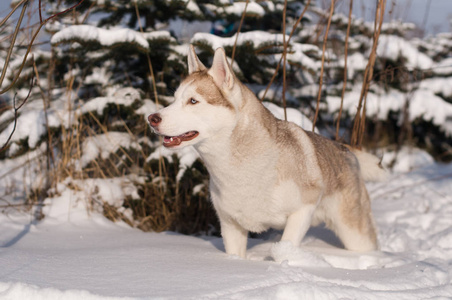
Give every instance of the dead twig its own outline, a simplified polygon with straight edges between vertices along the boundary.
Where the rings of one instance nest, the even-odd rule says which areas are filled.
[[[241,17],[241,20],[236,34],[236,38],[234,44],[231,57],[231,67],[233,64],[235,55],[236,47],[238,40],[239,35],[244,21],[244,19],[246,15],[247,8],[248,6],[249,0],[247,0],[245,4],[245,7]]]
[[[312,130],[313,132],[315,130],[315,126],[318,116],[319,112],[321,95],[323,80],[324,67],[325,59],[326,47],[328,36],[333,14],[334,14],[334,10],[335,0],[332,0],[331,2],[329,18],[328,17],[328,22],[323,41],[322,58],[321,63],[321,67],[319,83],[319,87],[317,101],[315,113],[313,121],[313,125]]]
[[[1,22],[0,20],[0,27],[2,27],[15,11],[24,3],[30,1],[28,0],[23,0],[19,2]]]
[[[337,119],[335,140],[339,140],[339,136],[340,122],[342,116],[344,97],[346,88],[347,80],[347,68],[348,46],[348,42],[350,34],[350,30],[351,26],[352,18],[353,0],[350,0],[349,12],[347,29],[345,42],[344,57],[344,78],[341,96],[341,102],[339,111]]]
[[[158,97],[156,82],[153,69],[152,62],[149,53],[146,54],[146,55],[152,81],[153,88],[156,106],[157,105],[159,104]],[[142,28],[141,22],[141,18],[140,16],[137,2],[135,2],[135,12],[137,17],[138,23],[140,30],[141,33],[144,33],[143,26]]]
[[[363,82],[356,114],[353,126],[351,140],[351,146],[359,148],[362,142],[364,135],[365,126],[366,104],[366,100],[369,87],[373,77],[373,70],[376,59],[376,52],[378,41],[381,31],[384,15],[386,0],[379,0],[376,12],[374,30],[373,40],[373,44],[372,48],[366,68],[364,74]]]
[[[34,77],[33,75],[31,82],[29,90],[27,95],[20,105],[16,108],[16,100],[17,92],[13,98],[14,119],[14,123],[13,128],[8,138],[4,144],[0,149],[0,153],[7,149],[9,143],[16,129],[17,125],[18,111],[22,108],[29,98],[31,94],[32,89],[34,85]]]
[[[28,46],[21,65],[17,74],[9,86],[2,90],[0,90],[0,95],[5,93],[11,89],[16,83],[24,67],[30,52],[35,40],[41,29],[48,21],[69,11],[76,8],[84,2],[84,0],[80,0],[78,3],[63,11],[57,13],[49,17],[40,23],[39,27],[33,35],[31,40]],[[16,37],[17,37],[19,27],[23,17],[22,14],[24,14],[29,1],[23,1],[24,5],[22,9],[21,16],[17,24],[16,28],[16,32],[14,33],[10,48],[10,52],[14,46]],[[6,69],[9,62],[9,58],[8,56],[6,61],[5,59],[5,65],[2,71],[2,75],[0,78],[0,87],[6,74]],[[16,5],[15,9],[18,7]]]
[[[298,25],[301,21],[311,2],[311,0],[308,0],[307,4],[305,5],[304,9],[295,23],[292,28],[292,30],[290,34],[286,44],[289,45],[291,39]],[[267,86],[261,99],[259,100],[263,101],[264,100],[267,93],[274,81],[278,73],[281,63],[283,59],[282,55],[278,63],[271,79]]]
[[[16,76],[8,87],[0,91],[0,95],[5,93],[13,87],[19,78],[27,60],[28,55],[30,52],[36,38],[41,29],[48,21],[73,9],[80,5],[84,0],[80,0],[78,3],[63,11],[55,14],[42,21],[41,5],[41,1],[39,1],[39,8],[40,24],[33,36],[30,43],[29,43],[25,54],[22,63]],[[10,62],[11,55],[13,50],[24,15],[28,5],[28,0],[23,0],[16,5],[11,12],[0,24],[3,25],[18,7],[23,4],[23,5],[19,19],[16,25],[15,31],[13,34],[12,39],[2,71],[0,78],[0,88],[2,84],[5,77],[8,66]],[[4,144],[0,150],[1,153],[7,148],[10,141],[16,129],[17,123],[17,118],[19,109],[26,103],[31,93],[32,89],[34,85],[34,77],[33,75],[32,80],[28,94],[20,106],[16,107],[16,94],[13,99],[14,119],[14,124],[13,129],[7,140]],[[33,63],[34,61],[32,57]]]
[[[23,20],[27,6],[28,6],[28,2],[25,2],[23,7],[22,8],[15,30],[13,34],[11,43],[9,48],[7,54],[4,65],[2,69],[2,73],[0,77],[0,88],[6,75],[7,69],[8,68],[15,42],[19,32],[20,26]],[[17,9],[18,6],[16,6],[13,11]],[[0,91],[0,95],[1,94],[5,93]],[[4,19],[6,23],[6,21],[8,17]]]
[[[153,69],[153,67],[151,59],[149,53],[146,54],[149,69],[152,80],[153,90],[156,105],[159,105],[158,95],[156,81]],[[160,156],[158,162],[158,171],[159,177],[163,178],[164,177],[165,178],[165,182],[168,182],[168,173],[166,172],[166,168],[164,160],[162,156]],[[141,32],[143,33],[144,31],[140,20],[141,20],[138,7],[137,2],[135,2],[135,11],[137,18],[139,27]],[[163,201],[164,193],[164,186],[162,181],[160,181],[159,186],[160,194]],[[163,138],[159,136],[159,140],[160,144],[163,144],[162,139]]]
[[[284,45],[283,52],[283,81],[282,100],[283,104],[284,116],[285,121],[287,121],[286,99],[285,95],[286,91],[286,62],[287,48],[288,44],[286,42],[286,20],[287,4],[287,0],[285,0],[284,4],[282,25],[283,37],[283,47]]]

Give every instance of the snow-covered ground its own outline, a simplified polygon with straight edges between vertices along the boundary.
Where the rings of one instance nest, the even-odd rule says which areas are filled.
[[[428,164],[411,172],[392,175],[388,182],[369,184],[375,218],[378,226],[381,251],[369,253],[354,253],[341,249],[338,241],[331,232],[323,228],[311,229],[300,248],[283,253],[288,258],[279,264],[269,258],[271,246],[278,241],[279,233],[267,234],[265,239],[250,239],[247,260],[226,256],[221,239],[216,237],[186,236],[174,233],[145,233],[122,224],[113,224],[97,213],[87,214],[83,203],[76,203],[69,197],[61,197],[43,209],[47,217],[39,223],[30,222],[32,216],[11,211],[0,215],[0,299],[102,299],[123,298],[132,299],[167,298],[202,299],[216,298],[227,299],[452,299],[452,165],[437,165],[428,160],[415,159],[410,164]]]
[[[355,253],[341,249],[338,241],[331,232],[323,228],[311,228],[301,247],[282,253],[287,259],[278,264],[269,257],[271,247],[279,238],[279,232],[274,232],[261,239],[250,239],[247,260],[226,256],[221,239],[216,237],[186,236],[174,233],[145,233],[122,224],[113,224],[97,213],[88,214],[85,203],[76,201],[67,194],[55,199],[44,208],[45,219],[38,223],[30,221],[32,212],[27,214],[10,211],[0,215],[0,299],[107,299],[118,298],[137,299],[162,298],[207,299],[211,298],[234,299],[452,299],[452,165],[437,165],[422,152],[403,149],[394,170],[408,170],[412,167],[418,167],[415,171],[393,174],[387,182],[369,184],[374,214],[379,230],[380,251],[369,253]]]

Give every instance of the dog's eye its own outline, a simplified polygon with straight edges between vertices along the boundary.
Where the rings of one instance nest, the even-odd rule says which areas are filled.
[[[189,103],[190,104],[197,104],[198,102],[196,99],[192,98],[190,98]]]

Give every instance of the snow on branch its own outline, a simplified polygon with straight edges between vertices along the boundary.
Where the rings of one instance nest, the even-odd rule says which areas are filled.
[[[34,76],[31,81],[30,87],[27,95],[20,105],[16,107],[16,98],[17,94],[14,96],[13,101],[14,117],[14,121],[11,125],[12,129],[11,128],[10,133],[7,137],[6,141],[0,149],[0,153],[7,149],[8,145],[11,140],[13,136],[17,126],[18,112],[24,105],[26,103],[30,96],[32,89],[34,85]],[[5,131],[1,133],[1,134],[6,136],[7,132],[8,131]]]
[[[139,33],[140,34],[148,41],[150,42],[155,41],[159,41],[164,40],[170,42],[176,42],[175,38],[171,36],[170,32],[161,30],[162,31],[155,31]]]
[[[435,95],[433,91],[425,88],[420,88],[412,93],[409,98],[403,93],[395,89],[391,89],[387,92],[368,92],[367,99],[366,115],[369,117],[375,117],[380,120],[387,120],[389,116],[390,112],[401,112],[404,108],[407,100],[408,102],[408,111],[410,123],[419,118],[438,126],[448,136],[452,136],[452,123],[449,116],[452,116],[452,104],[445,102],[439,97]],[[351,117],[355,113],[356,107],[356,98],[357,100],[361,91],[357,88],[346,93],[344,97],[343,108]],[[341,101],[341,97],[328,95],[326,98],[328,113],[333,114],[339,111]]]
[[[211,4],[205,4],[205,7],[215,14],[225,13],[228,15],[234,15],[240,17],[244,11],[246,3],[244,2],[235,2],[230,5],[222,7]],[[255,2],[249,1],[246,11],[246,16],[253,17],[264,17],[265,11],[263,7]]]
[[[55,34],[51,39],[51,44],[56,46],[62,43],[77,42],[84,44],[89,43],[95,43],[105,47],[110,47],[120,45],[124,45],[135,44],[140,52],[149,52],[149,44],[145,37],[140,33],[127,28],[122,28],[104,29],[89,25],[73,25],[62,30]]]
[[[255,48],[259,48],[271,44],[278,45],[282,45],[283,41],[283,35],[278,33],[274,34],[263,31],[252,31],[248,32],[240,33],[240,34],[237,40],[237,45],[240,46],[247,43],[253,43]],[[221,37],[208,33],[200,33],[195,34],[191,40],[191,43],[207,43],[214,49],[222,47],[232,47],[234,44],[236,39],[236,35],[229,37]]]
[[[381,58],[385,58],[392,61],[396,61],[400,58],[404,58],[406,61],[406,67],[411,70],[414,69],[428,69],[432,67],[433,63],[432,59],[423,53],[418,50],[408,41],[400,37],[393,35],[381,35],[379,39],[380,39],[377,49],[377,55]]]
[[[108,159],[112,153],[115,153],[122,148],[123,149],[134,149],[140,152],[141,146],[134,139],[129,133],[111,131],[105,134],[100,134],[86,138],[82,145],[82,151],[83,155],[80,159],[76,161],[76,166],[80,169],[86,167],[90,162],[94,160],[100,156],[103,159]]]
[[[252,44],[256,50],[271,46],[279,47],[283,47],[283,34],[277,33],[272,33],[261,31],[250,31],[246,32],[240,33],[237,39],[237,46],[242,46],[248,44]],[[301,65],[312,70],[318,70],[320,66],[320,63],[310,58],[306,53],[314,53],[318,54],[319,50],[316,46],[312,45],[289,42],[289,50],[287,54],[287,58],[290,62]],[[210,46],[214,50],[221,47],[225,48],[228,47],[233,47],[236,41],[236,35],[229,37],[221,37],[207,33],[196,33],[191,40],[191,44],[205,44]],[[277,61],[283,53],[278,53],[274,55]]]
[[[108,108],[108,104],[121,105],[126,106],[130,106],[136,101],[140,100],[140,95],[139,91],[129,87],[130,88],[124,88],[117,90],[113,96],[103,97],[97,97],[92,99],[83,105],[81,107],[78,112],[83,114],[91,112],[95,112],[99,115],[102,115],[104,111]]]

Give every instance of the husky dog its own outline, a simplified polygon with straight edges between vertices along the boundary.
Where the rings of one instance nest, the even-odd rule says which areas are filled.
[[[277,119],[267,110],[250,90],[236,78],[222,48],[216,49],[211,69],[206,69],[197,56],[192,45],[188,55],[189,74],[176,91],[174,103],[149,116],[148,120],[155,133],[162,136],[164,147],[177,149],[191,145],[195,148],[204,162],[210,174],[210,195],[219,219],[226,253],[245,257],[248,231],[259,233],[271,228],[284,229],[281,241],[289,241],[297,248],[311,225],[316,225],[323,222],[334,231],[347,249],[357,251],[368,251],[377,249],[377,241],[370,203],[364,180],[378,180],[384,176],[385,171],[379,167],[379,160],[371,155],[332,141],[312,132],[306,131],[293,123]]]

